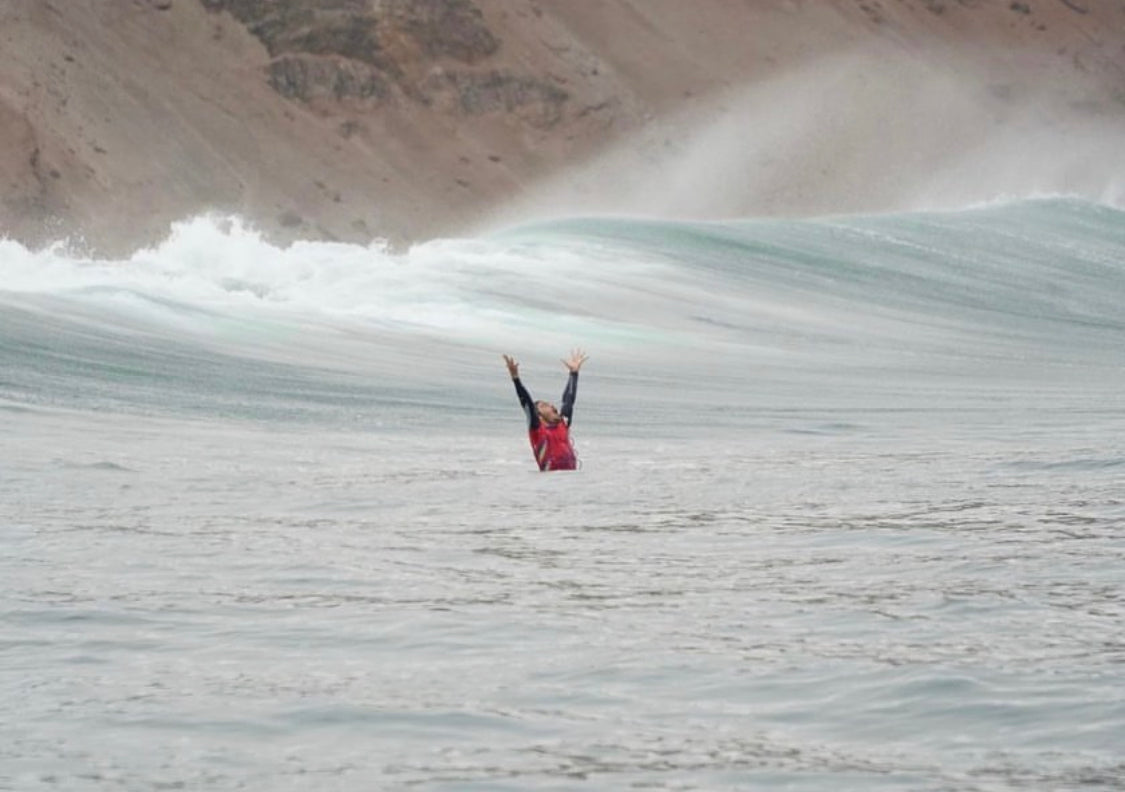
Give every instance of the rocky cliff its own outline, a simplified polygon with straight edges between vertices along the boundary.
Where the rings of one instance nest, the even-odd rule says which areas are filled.
[[[903,198],[892,173],[948,173],[958,153],[981,145],[980,129],[1007,125],[1025,139],[1051,128],[1090,148],[1125,132],[1125,4],[1116,0],[691,0],[8,0],[0,6],[0,232],[34,245],[72,236],[101,251],[121,251],[162,238],[173,220],[208,210],[240,213],[277,239],[404,240],[469,231],[498,218],[517,219],[533,211],[654,210],[715,215],[887,208]],[[1070,176],[1105,169],[1073,159]],[[642,172],[668,176],[664,181],[636,178]]]

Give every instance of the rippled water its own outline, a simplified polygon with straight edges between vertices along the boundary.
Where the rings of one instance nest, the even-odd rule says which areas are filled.
[[[311,243],[279,251],[248,234],[201,220],[126,262],[106,262],[0,245],[0,790],[364,790],[765,789],[972,792],[1125,788],[1125,412],[1125,214],[1077,202],[1033,202],[971,212],[819,221],[694,224],[582,221],[424,246],[405,254]],[[563,386],[558,357],[574,342],[588,347],[574,425],[581,471],[538,475],[499,352],[515,352],[537,398]]]
[[[0,488],[6,512],[0,590],[7,605],[1,682],[6,714],[0,736],[0,781],[6,788],[425,789],[746,788],[964,790],[1118,788],[1125,778],[1120,749],[1125,731],[1124,448],[1118,411],[1073,416],[1046,410],[1018,416],[989,411],[958,419],[953,430],[916,434],[910,427],[941,425],[939,413],[782,414],[727,435],[651,438],[643,455],[636,439],[589,427],[582,472],[547,476],[530,472],[510,424],[496,419],[457,435],[455,455],[433,436],[266,430],[229,424],[30,413],[5,414],[4,434],[22,450]]]

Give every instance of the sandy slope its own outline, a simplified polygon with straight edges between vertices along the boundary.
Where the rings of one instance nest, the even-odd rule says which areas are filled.
[[[121,251],[162,237],[173,220],[210,209],[242,213],[276,238],[410,239],[475,230],[539,215],[600,210],[715,217],[768,213],[818,213],[956,204],[1011,193],[1066,190],[1122,201],[1125,143],[1125,2],[1106,0],[307,0],[274,2],[290,16],[265,17],[261,0],[6,0],[0,6],[0,232],[33,244],[78,234],[99,251]]]

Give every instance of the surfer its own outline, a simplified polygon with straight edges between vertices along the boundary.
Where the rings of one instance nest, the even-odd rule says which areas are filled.
[[[579,371],[587,356],[581,349],[575,349],[562,362],[570,371],[563,394],[561,411],[548,401],[534,401],[520,380],[517,361],[510,355],[503,355],[520,403],[527,417],[529,437],[534,456],[541,471],[577,469],[577,461],[569,436]]]

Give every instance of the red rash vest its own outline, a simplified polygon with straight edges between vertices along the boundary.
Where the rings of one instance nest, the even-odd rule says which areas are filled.
[[[575,470],[577,466],[577,459],[569,437],[569,428],[572,422],[573,409],[577,388],[578,372],[571,372],[564,390],[560,412],[561,420],[553,424],[546,423],[541,420],[534,402],[526,389],[518,378],[513,379],[518,398],[528,420],[529,439],[537,463],[541,471],[561,470]]]

